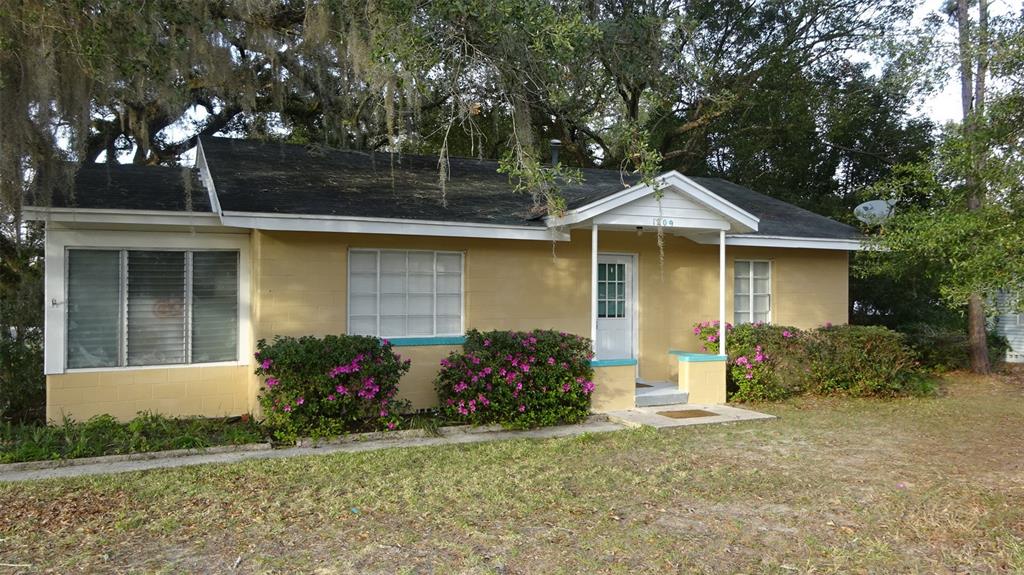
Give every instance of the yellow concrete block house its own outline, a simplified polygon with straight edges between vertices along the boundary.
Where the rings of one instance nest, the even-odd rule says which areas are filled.
[[[593,338],[596,357],[593,408],[597,412],[686,400],[701,404],[725,402],[725,357],[703,353],[692,328],[697,321],[772,322],[803,328],[848,321],[848,254],[862,246],[856,229],[723,180],[664,172],[653,187],[625,177],[617,170],[582,169],[583,180],[563,187],[568,210],[557,217],[545,214],[528,194],[520,194],[492,161],[451,158],[443,191],[436,157],[350,151],[222,138],[200,139],[195,169],[98,164],[81,167],[71,190],[25,208],[29,218],[46,221],[45,358],[48,419],[84,419],[103,412],[126,420],[144,409],[174,416],[221,416],[257,412],[260,381],[254,373],[254,342],[277,335],[367,334],[388,338],[413,365],[399,388],[415,409],[436,405],[433,381],[441,359],[461,344],[467,329],[554,329]]]

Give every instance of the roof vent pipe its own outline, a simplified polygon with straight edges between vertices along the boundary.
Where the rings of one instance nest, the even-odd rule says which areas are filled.
[[[551,166],[557,166],[559,162],[559,150],[561,146],[560,140],[556,139],[550,140],[551,154]]]

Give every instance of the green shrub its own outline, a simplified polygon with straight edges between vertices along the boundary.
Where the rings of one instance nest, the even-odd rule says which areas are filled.
[[[727,323],[728,364],[727,375],[730,401],[771,401],[803,393],[867,396],[888,396],[928,392],[931,384],[922,374],[912,349],[907,346],[902,335],[886,328],[871,326],[827,326],[811,330],[758,323],[741,325],[734,328]],[[694,332],[709,351],[715,353],[719,350],[717,322],[701,322],[694,327]]]
[[[838,393],[856,396],[895,396],[919,392],[924,385],[924,378],[913,350],[906,344],[905,337],[900,333],[881,326],[865,326],[843,325],[825,327],[806,332],[801,340],[811,371],[809,391],[819,394],[833,394]]]
[[[23,339],[12,338],[7,334],[0,334],[0,421],[43,424],[45,417],[45,377],[43,367],[43,352],[41,339],[37,333]]]
[[[257,342],[257,375],[265,376],[264,388],[259,398],[266,424],[281,441],[292,441],[301,436],[318,438],[338,435],[349,431],[396,428],[400,421],[400,413],[408,408],[407,402],[396,399],[399,380],[409,370],[410,362],[397,355],[386,340],[365,336],[342,335],[319,338],[308,336],[298,338],[277,336],[269,345],[264,339]]]
[[[462,352],[454,352],[441,362],[442,368],[435,381],[441,413],[452,420],[475,424],[499,423],[508,427],[525,428],[579,422],[586,418],[590,410],[590,399],[594,386],[590,361],[593,356],[589,340],[575,335],[547,330],[537,330],[529,332],[493,331],[483,333],[473,330],[468,333]]]
[[[803,391],[806,385],[806,366],[801,358],[802,352],[800,342],[801,331],[794,327],[765,324],[743,324],[735,327],[727,323],[727,344],[729,356],[727,372],[727,382],[730,400],[738,401],[778,400]],[[693,332],[704,342],[705,349],[713,353],[719,353],[718,321],[698,323]]]
[[[250,417],[226,418],[170,418],[142,411],[136,418],[124,424],[109,415],[99,415],[81,423],[66,417],[62,423],[53,426],[8,423],[0,425],[0,463],[73,458],[191,448],[203,448],[215,445],[236,445],[263,441],[264,432]]]
[[[906,335],[908,343],[914,350],[923,367],[936,371],[945,371],[970,368],[969,344],[966,327],[962,325],[934,325],[922,323],[914,323],[901,327],[900,331]],[[1006,338],[992,331],[988,333],[988,344],[990,360],[994,366],[1002,363],[1009,348]]]

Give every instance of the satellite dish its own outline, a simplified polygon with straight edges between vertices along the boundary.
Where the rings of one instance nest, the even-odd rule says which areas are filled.
[[[854,214],[857,219],[867,224],[872,225],[880,224],[892,215],[896,201],[894,200],[872,200],[858,205],[854,210]]]

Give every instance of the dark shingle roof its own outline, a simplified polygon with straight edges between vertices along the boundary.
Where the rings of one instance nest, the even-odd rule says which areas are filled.
[[[223,138],[203,138],[202,145],[222,210],[227,211],[393,218],[424,220],[544,226],[529,194],[515,193],[508,176],[497,172],[498,162],[454,157],[449,162],[449,177],[442,194],[437,157],[405,154],[373,153],[315,148],[292,144],[269,143]],[[571,208],[625,189],[618,171],[586,169],[583,183],[563,188],[562,193]]]
[[[529,194],[515,193],[508,176],[497,172],[498,162],[452,157],[443,202],[437,156],[359,152],[225,138],[202,138],[202,146],[222,211],[277,214],[328,215],[538,226],[545,225]],[[179,168],[94,164],[81,167],[75,179],[73,199],[57,193],[50,204],[59,207],[185,211],[185,177],[192,177],[191,194],[193,211],[210,212],[207,193],[192,171]],[[861,236],[855,228],[721,179],[694,177],[695,182],[760,219],[758,235],[840,239],[855,239]],[[564,187],[561,192],[571,210],[623,190],[638,181],[615,170],[583,169],[583,182]]]
[[[837,239],[860,239],[863,235],[855,228],[775,198],[754,191],[747,188],[719,178],[690,177],[697,183],[717,195],[759,218],[759,222],[757,235],[807,237]]]
[[[172,211],[187,211],[187,191],[191,197],[191,210],[197,212],[211,212],[208,193],[199,180],[195,171],[187,168],[111,164],[83,164],[75,175],[71,189],[57,189],[48,200],[32,198],[27,203],[31,205],[47,205],[54,207],[70,207],[88,209],[114,209]]]

